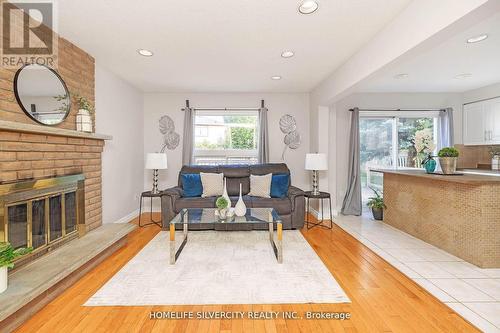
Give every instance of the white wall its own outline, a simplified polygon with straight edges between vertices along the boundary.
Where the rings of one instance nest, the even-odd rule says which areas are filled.
[[[488,86],[473,90],[464,92],[463,95],[463,103],[468,103],[500,96],[500,83],[495,84],[491,85]]]
[[[328,180],[328,187],[335,190],[331,191],[334,196],[335,210],[340,210],[346,190],[348,173],[348,159],[350,124],[350,114],[349,109],[354,107],[382,109],[384,108],[393,109],[397,108],[406,109],[431,108],[440,108],[453,107],[454,111],[454,133],[456,143],[462,143],[462,95],[459,93],[360,93],[353,94],[337,102],[330,110],[330,143],[329,150],[330,168]]]
[[[306,189],[310,186],[309,175],[304,169],[305,154],[309,152],[310,145],[309,140],[309,96],[305,93],[178,93],[149,93],[144,95],[144,153],[160,151],[162,144],[162,136],[158,128],[158,121],[162,115],[168,115],[175,121],[176,131],[182,138],[183,130],[183,119],[184,115],[181,110],[185,105],[185,100],[189,99],[192,107],[259,107],[261,99],[265,99],[265,105],[269,109],[268,116],[270,144],[270,162],[281,162],[281,156],[284,146],[283,139],[284,135],[279,128],[279,120],[282,115],[289,114],[295,116],[302,139],[301,146],[296,150],[288,150],[285,155],[285,160],[291,171],[293,185]],[[176,150],[167,150],[168,164],[168,170],[160,170],[160,188],[166,188],[177,185],[178,173],[182,165],[182,140]],[[145,188],[149,190],[152,185],[152,175],[150,171],[146,171],[144,175]]]
[[[143,151],[143,93],[133,87],[112,73],[97,64],[96,69],[96,132],[113,136],[113,140],[106,141],[102,158],[102,189],[103,223],[126,222],[133,218],[138,208],[138,197],[143,189],[144,170]]]

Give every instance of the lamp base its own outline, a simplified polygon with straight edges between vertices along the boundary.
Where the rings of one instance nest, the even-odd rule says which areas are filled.
[[[318,195],[320,194],[319,187],[319,181],[318,172],[317,170],[313,170],[312,173],[312,192],[311,190],[312,195]]]
[[[153,172],[153,184],[151,193],[153,194],[157,194],[161,191],[158,190],[158,169],[154,169]]]

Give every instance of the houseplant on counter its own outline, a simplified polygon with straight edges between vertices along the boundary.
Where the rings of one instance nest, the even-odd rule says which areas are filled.
[[[82,96],[77,94],[74,98],[78,106],[79,110],[76,117],[76,126],[78,131],[89,132],[93,132],[93,125],[92,116],[94,112],[94,108],[90,102],[86,98]]]
[[[383,220],[383,211],[386,207],[381,193],[375,189],[371,188],[375,195],[374,197],[370,197],[367,206],[371,208],[373,216],[375,220]]]
[[[31,252],[33,248],[24,248],[14,249],[10,243],[6,242],[0,242],[0,293],[2,293],[7,289],[8,283],[8,269],[14,267],[14,260],[18,257],[26,254]]]
[[[216,204],[218,215],[218,216],[221,220],[225,220],[227,218],[229,202],[228,201],[225,197],[222,196],[218,198],[217,197]]]
[[[459,151],[456,148],[452,147],[445,147],[440,150],[438,154],[440,166],[443,173],[444,174],[454,174],[456,171],[457,159],[459,155]]]

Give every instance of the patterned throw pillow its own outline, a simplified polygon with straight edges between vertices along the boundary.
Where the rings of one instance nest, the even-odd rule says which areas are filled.
[[[250,175],[250,193],[247,195],[257,197],[270,198],[271,184],[272,179],[272,175],[271,173],[262,176]]]
[[[201,197],[221,196],[223,193],[223,173],[206,173],[200,172],[201,181],[203,190]]]

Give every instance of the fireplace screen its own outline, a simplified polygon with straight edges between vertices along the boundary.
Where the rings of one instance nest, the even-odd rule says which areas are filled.
[[[16,183],[12,185],[0,185],[0,241],[9,241],[14,248],[32,247],[35,252],[47,249],[68,239],[72,236],[76,237],[80,224],[84,225],[84,180],[83,175],[72,175],[43,180],[39,180]]]

